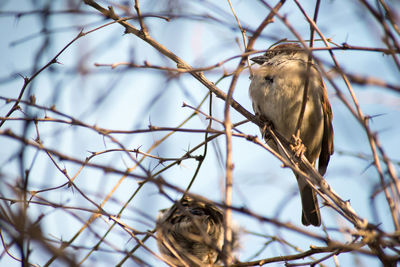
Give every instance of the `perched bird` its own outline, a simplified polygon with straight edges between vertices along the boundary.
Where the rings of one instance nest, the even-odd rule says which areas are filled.
[[[185,196],[178,202],[168,209],[161,210],[158,216],[156,224],[157,238],[158,248],[166,261],[177,266],[205,266],[214,264],[217,260],[222,248],[224,239],[223,214],[221,210],[214,205],[195,200],[187,196]]]
[[[321,75],[313,63],[307,69],[308,59],[308,53],[297,44],[288,43],[278,45],[268,50],[264,55],[250,59],[261,66],[253,74],[249,90],[254,111],[256,115],[272,124],[275,130],[287,140],[293,140],[302,105],[305,82],[308,75],[308,83],[307,100],[300,131],[300,139],[305,148],[304,155],[313,166],[318,159],[318,170],[321,175],[325,174],[330,157],[334,151],[334,136],[332,124],[332,110],[327,95],[326,88]],[[302,203],[302,223],[307,226],[309,225],[320,226],[321,221],[316,192],[307,183],[304,179],[296,175]],[[272,147],[275,151],[280,152],[273,140],[263,133],[268,145]]]

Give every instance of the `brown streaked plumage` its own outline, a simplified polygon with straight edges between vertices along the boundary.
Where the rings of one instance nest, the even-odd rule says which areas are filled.
[[[252,58],[253,61],[261,65],[254,73],[249,90],[254,110],[257,115],[270,121],[278,132],[288,140],[294,135],[302,104],[304,86],[307,74],[309,77],[307,101],[302,124],[300,128],[300,137],[306,149],[304,154],[311,164],[315,165],[318,158],[318,169],[321,175],[325,174],[330,158],[334,150],[334,136],[332,124],[332,110],[328,99],[325,85],[319,72],[313,64],[307,73],[308,54],[297,44],[288,43],[278,45],[269,50],[262,56]],[[302,224],[319,226],[321,222],[317,198],[315,192],[304,179],[296,175],[302,202]],[[275,150],[279,152],[273,140],[266,138],[267,143]]]

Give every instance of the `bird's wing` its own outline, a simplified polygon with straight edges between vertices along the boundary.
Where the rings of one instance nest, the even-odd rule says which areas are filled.
[[[324,175],[326,171],[330,158],[334,151],[334,133],[332,123],[332,111],[327,94],[326,87],[321,77],[321,83],[323,88],[323,93],[321,97],[321,101],[323,109],[324,119],[324,128],[321,149],[319,160],[318,169],[321,175]]]

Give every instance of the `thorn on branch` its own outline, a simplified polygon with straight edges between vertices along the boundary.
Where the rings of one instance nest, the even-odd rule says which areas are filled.
[[[107,17],[108,17],[112,19],[114,19],[116,16],[116,14],[112,6],[108,6],[108,10]]]
[[[8,128],[4,130],[4,134],[8,136],[13,136],[13,133],[11,129]]]
[[[104,173],[109,173],[113,171],[112,168],[108,167],[105,166],[103,169]]]
[[[14,106],[12,109],[13,111],[17,110],[21,110],[21,107],[18,105]]]
[[[204,160],[204,156],[202,155],[198,155],[200,156],[196,156],[194,157],[196,161],[202,162]]]
[[[39,136],[38,136],[33,140],[40,145],[42,144],[41,140]]]
[[[135,33],[131,28],[127,27],[125,27],[124,35],[125,34],[131,34],[131,33],[135,34]]]
[[[257,137],[256,135],[246,135],[246,140],[250,141],[254,141]]]
[[[343,50],[350,49],[350,46],[345,42],[343,43],[342,44],[342,48]]]
[[[87,34],[82,31],[84,31],[83,27],[78,34],[76,38],[77,38],[77,39],[82,37],[86,35]]]

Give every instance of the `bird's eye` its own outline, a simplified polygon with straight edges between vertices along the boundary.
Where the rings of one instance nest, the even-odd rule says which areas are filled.
[[[273,83],[273,78],[272,77],[267,75],[267,76],[264,77],[264,80],[268,83]]]
[[[190,212],[194,215],[199,216],[205,215],[205,213],[203,209],[196,208],[192,208]]]

